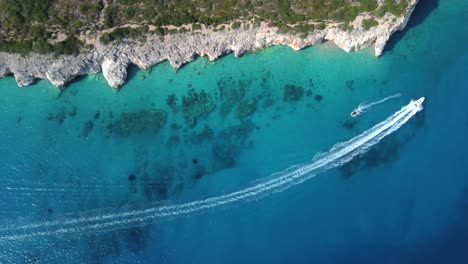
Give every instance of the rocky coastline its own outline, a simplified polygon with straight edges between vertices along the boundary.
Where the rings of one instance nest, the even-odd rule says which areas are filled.
[[[30,85],[37,79],[49,79],[56,87],[62,87],[79,75],[95,74],[101,71],[111,87],[117,89],[126,82],[128,64],[134,64],[143,69],[147,69],[167,59],[176,70],[184,64],[192,61],[198,56],[207,56],[210,60],[214,60],[233,51],[236,57],[248,52],[259,50],[275,45],[287,45],[296,50],[323,42],[325,40],[332,41],[339,47],[347,52],[357,51],[374,46],[376,56],[382,55],[385,45],[393,33],[404,29],[416,5],[419,0],[409,0],[405,16],[397,17],[388,13],[380,18],[373,17],[369,14],[361,14],[351,23],[353,30],[342,30],[339,23],[329,23],[324,30],[317,30],[305,36],[291,33],[282,34],[275,28],[268,27],[267,23],[263,23],[258,27],[251,26],[222,31],[215,31],[208,29],[163,36],[148,36],[143,44],[134,40],[125,40],[115,44],[103,45],[96,41],[90,51],[74,56],[61,56],[56,58],[51,55],[30,54],[24,57],[18,54],[0,53],[0,77],[13,74],[19,87]],[[362,26],[362,20],[370,18],[375,19],[379,24],[365,31]]]

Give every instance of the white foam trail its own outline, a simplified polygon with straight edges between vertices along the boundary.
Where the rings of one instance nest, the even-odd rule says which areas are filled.
[[[37,192],[64,192],[69,191],[63,188],[40,188],[22,187],[10,187],[6,186],[8,187],[2,187],[1,186],[0,191],[6,191],[25,192],[32,192],[30,191]]]
[[[382,103],[386,101],[391,99],[400,97],[402,95],[399,93],[392,95],[384,98],[378,101],[367,104],[363,103],[360,104],[357,109],[358,109],[362,112],[368,111],[369,110],[374,106]]]
[[[281,172],[275,174],[264,181],[236,192],[177,205],[171,205],[114,213],[105,213],[99,212],[95,215],[79,216],[51,221],[28,224],[20,226],[10,226],[0,229],[0,240],[20,240],[34,237],[94,231],[104,231],[122,228],[128,226],[166,218],[190,214],[226,205],[234,205],[262,198],[276,192],[280,192],[293,186],[301,183],[313,177],[318,173],[341,165],[362,154],[385,137],[398,129],[423,108],[411,102],[385,120],[350,140],[336,144],[327,152],[316,155],[309,163],[293,166]]]

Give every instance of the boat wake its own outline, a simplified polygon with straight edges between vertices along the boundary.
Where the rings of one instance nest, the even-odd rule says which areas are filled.
[[[367,104],[366,103],[362,103],[356,108],[355,108],[351,114],[352,117],[355,117],[369,110],[374,106],[385,102],[386,101],[391,99],[400,97],[402,95],[399,93],[392,95],[384,98],[378,101]]]
[[[385,137],[397,130],[422,109],[422,105],[411,101],[408,105],[404,106],[390,117],[359,135],[347,141],[335,144],[329,151],[316,155],[310,162],[293,166],[283,171],[274,174],[260,182],[238,191],[227,194],[180,204],[156,206],[144,209],[129,210],[116,212],[94,211],[65,216],[52,221],[18,224],[0,227],[0,242],[10,242],[47,236],[60,236],[77,233],[96,232],[119,229],[134,225],[138,225],[166,219],[205,211],[213,208],[237,205],[247,202],[256,200],[287,189],[303,182],[313,177],[319,173],[339,166],[362,154]]]

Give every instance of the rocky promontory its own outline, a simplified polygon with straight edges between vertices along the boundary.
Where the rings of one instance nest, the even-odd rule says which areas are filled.
[[[328,22],[323,29],[317,29],[313,32],[304,34],[280,32],[278,28],[272,27],[263,22],[256,26],[247,23],[236,29],[215,30],[207,28],[162,36],[152,35],[146,37],[144,41],[127,39],[105,45],[97,41],[92,41],[92,48],[77,55],[64,55],[56,57],[52,55],[31,54],[24,56],[17,54],[0,53],[0,77],[13,74],[19,86],[28,86],[36,79],[48,79],[57,87],[63,86],[79,75],[95,74],[101,71],[111,87],[118,88],[126,81],[128,64],[134,64],[143,69],[147,69],[167,59],[175,69],[195,59],[196,55],[207,56],[210,60],[214,60],[233,51],[236,56],[240,56],[246,52],[258,50],[275,45],[287,45],[296,50],[328,40],[333,42],[347,52],[358,51],[374,45],[376,57],[382,55],[385,45],[393,33],[404,28],[418,1],[419,0],[409,0],[405,15],[400,17],[387,13],[381,17],[376,17],[369,14],[360,14],[349,24],[353,27],[345,29],[338,23]],[[364,26],[365,21],[371,19],[376,22],[369,27]]]

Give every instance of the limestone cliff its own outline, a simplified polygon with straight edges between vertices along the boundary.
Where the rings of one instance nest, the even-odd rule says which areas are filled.
[[[25,86],[30,84],[37,78],[48,79],[56,86],[62,86],[73,79],[78,75],[95,74],[101,71],[111,87],[118,88],[124,83],[127,77],[127,66],[132,63],[143,69],[149,68],[165,60],[169,61],[174,68],[178,68],[194,59],[196,54],[203,56],[208,56],[210,60],[214,60],[225,54],[232,52],[237,56],[249,51],[259,50],[272,45],[288,45],[296,50],[328,40],[333,41],[339,47],[348,52],[357,51],[375,45],[375,56],[380,56],[383,52],[385,45],[393,33],[404,28],[418,1],[419,0],[410,0],[405,15],[401,17],[397,17],[388,13],[380,18],[375,18],[368,14],[361,14],[352,22],[353,30],[347,30],[341,29],[338,23],[329,23],[324,30],[317,30],[303,37],[296,34],[280,34],[276,28],[270,28],[265,22],[258,27],[251,27],[247,29],[240,29],[220,31],[212,31],[208,29],[198,32],[189,32],[163,36],[149,36],[144,43],[130,40],[123,41],[117,44],[103,45],[96,43],[91,51],[74,56],[63,56],[56,58],[50,55],[31,54],[25,57],[15,54],[0,53],[0,78],[9,74],[13,74],[19,86]],[[379,24],[365,31],[362,26],[362,21],[369,18],[375,19]]]

